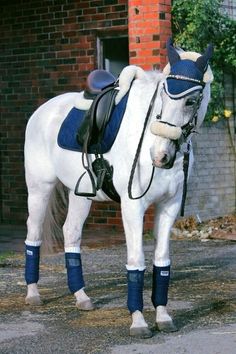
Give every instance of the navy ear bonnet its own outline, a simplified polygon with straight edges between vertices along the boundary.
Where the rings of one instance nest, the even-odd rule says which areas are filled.
[[[168,94],[171,98],[180,98],[185,96],[191,92],[197,90],[201,90],[204,86],[203,77],[204,73],[197,68],[195,62],[191,60],[186,59],[184,60],[178,60],[175,64],[171,66],[171,70],[169,75],[167,77],[165,85],[165,89]]]
[[[176,99],[181,98],[194,91],[203,89],[205,84],[203,80],[204,74],[207,69],[209,60],[213,54],[213,47],[210,43],[206,49],[204,54],[199,56],[196,61],[188,59],[182,59],[173,44],[172,38],[169,38],[167,42],[167,50],[170,67],[170,72],[166,79],[164,86],[165,90],[170,97]]]

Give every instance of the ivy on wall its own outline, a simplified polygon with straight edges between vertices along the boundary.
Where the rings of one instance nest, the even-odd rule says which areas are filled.
[[[208,112],[207,119],[215,122],[222,118],[230,118],[232,113],[224,103],[224,96],[223,73],[227,72],[235,74],[236,70],[236,21],[229,18],[223,10],[222,5],[223,0],[172,0],[172,31],[175,43],[184,49],[199,52],[203,52],[209,43],[213,43],[214,47],[214,55],[210,65],[214,74],[214,81],[212,85],[211,93],[212,97]]]

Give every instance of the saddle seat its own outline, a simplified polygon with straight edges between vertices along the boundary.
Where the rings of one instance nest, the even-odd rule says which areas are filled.
[[[87,86],[84,92],[84,98],[93,99],[93,102],[89,110],[86,112],[84,120],[78,132],[77,137],[77,141],[83,146],[85,142],[89,146],[100,142],[105,127],[111,116],[114,107],[114,103],[115,97],[118,91],[114,89],[116,80],[114,76],[110,73],[104,70],[94,70],[88,75],[87,82]]]
[[[99,69],[92,71],[88,76],[86,81],[86,85],[84,93],[84,98],[87,99],[92,99],[96,97],[103,89],[114,84],[116,80],[116,78],[109,72],[105,70]]]

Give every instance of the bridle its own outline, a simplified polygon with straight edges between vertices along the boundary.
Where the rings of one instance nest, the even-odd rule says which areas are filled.
[[[205,85],[205,83],[199,80],[194,79],[186,77],[187,76],[173,75],[168,75],[167,78],[174,78],[178,80],[182,80],[186,81],[195,82],[199,83],[198,89],[192,90],[187,92],[183,92],[182,95],[178,95],[178,97],[174,97],[167,92],[165,81],[163,84],[163,88],[169,97],[176,100],[188,96],[193,92],[199,91],[199,94],[194,102],[193,107],[193,111],[191,117],[187,123],[179,127],[181,130],[181,135],[178,139],[174,139],[173,141],[177,147],[177,151],[179,151],[181,146],[189,140],[189,136],[193,133],[196,133],[195,129],[197,125],[198,111],[200,107],[203,96],[203,89]],[[177,128],[177,126],[169,122],[165,121],[162,120],[162,109],[161,111],[158,115],[157,113],[156,119],[159,123],[168,125],[168,126],[172,127]]]
[[[180,127],[181,131],[181,135],[176,139],[169,139],[175,143],[176,149],[174,160],[177,152],[181,150],[181,147],[185,145],[184,153],[183,166],[184,175],[183,192],[181,206],[181,216],[184,216],[184,211],[185,203],[187,192],[187,183],[189,163],[189,156],[191,147],[189,138],[192,133],[196,133],[195,128],[197,124],[198,113],[201,103],[203,96],[203,89],[206,84],[202,81],[179,75],[168,75],[166,79],[170,78],[179,80],[183,80],[193,82],[200,85],[193,90],[189,90],[183,94],[176,97],[171,97],[166,89],[165,81],[162,88],[166,91],[170,98],[179,99],[187,96],[194,91],[199,91],[199,94],[196,99],[193,105],[193,112],[189,121],[185,124]],[[132,184],[137,163],[139,157],[144,136],[147,125],[150,117],[152,113],[155,101],[159,88],[159,84],[158,84],[153,95],[151,100],[149,106],[144,123],[142,132],[137,149],[131,170],[128,186],[128,192],[129,198],[134,200],[142,198],[148,191],[151,185],[154,174],[155,168],[153,165],[150,181],[147,188],[140,196],[134,197],[132,194]],[[160,123],[174,128],[178,128],[177,126],[169,122],[162,120],[162,109],[158,115],[157,113],[156,120]]]

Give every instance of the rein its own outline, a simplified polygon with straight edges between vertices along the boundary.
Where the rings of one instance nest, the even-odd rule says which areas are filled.
[[[201,103],[202,99],[202,93],[201,91],[199,97],[195,105],[194,110],[192,117],[189,122],[184,125],[180,127],[182,131],[181,136],[177,139],[173,140],[175,141],[177,147],[177,151],[179,151],[181,145],[187,142],[187,147],[184,153],[183,166],[184,178],[182,199],[181,203],[180,216],[184,216],[185,205],[187,193],[187,185],[189,165],[189,157],[191,145],[187,140],[190,134],[196,131],[192,130],[194,129],[197,123],[197,113]],[[153,178],[155,170],[154,165],[153,167],[149,183],[145,191],[139,196],[134,197],[132,194],[132,185],[135,172],[143,141],[144,136],[149,119],[152,112],[154,103],[157,95],[159,84],[158,84],[150,102],[150,103],[145,119],[142,132],[136,152],[132,167],[128,184],[128,195],[130,199],[135,200],[142,198],[148,191],[152,183]],[[176,127],[175,125],[165,121],[161,121],[161,113],[157,115],[157,120],[164,124],[168,125],[172,127]]]
[[[148,185],[145,191],[140,196],[134,197],[133,198],[132,191],[132,185],[135,171],[137,164],[138,158],[139,158],[142,145],[144,136],[149,119],[152,112],[155,101],[157,95],[159,84],[158,84],[150,102],[150,103],[145,119],[142,132],[136,152],[131,171],[128,184],[128,195],[130,199],[135,200],[142,198],[148,191],[151,185],[153,178],[155,170],[155,169],[154,165],[153,167],[150,180]]]
[[[184,215],[185,205],[187,194],[187,181],[188,177],[189,161],[190,147],[192,146],[188,142],[186,151],[184,152],[183,167],[184,176],[183,189],[182,199],[181,203],[180,216],[183,217]]]
[[[180,127],[182,131],[182,132],[181,136],[177,139],[172,141],[176,142],[177,150],[178,151],[179,151],[181,146],[185,143],[187,143],[187,147],[185,151],[184,150],[183,168],[184,176],[183,187],[183,191],[180,212],[180,216],[183,217],[184,215],[185,205],[187,194],[187,182],[188,178],[189,162],[189,157],[191,145],[187,140],[191,133],[196,133],[194,129],[197,123],[197,115],[203,96],[202,92],[200,92],[200,94],[197,101],[196,101],[192,117],[189,122],[184,125]],[[157,115],[157,120],[158,120],[162,123],[173,127],[177,127],[169,122],[161,121],[161,114]]]

